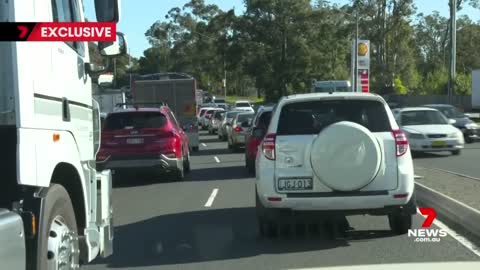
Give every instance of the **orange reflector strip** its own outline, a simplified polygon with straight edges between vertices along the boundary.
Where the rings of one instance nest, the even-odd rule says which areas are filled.
[[[60,140],[60,134],[54,133],[53,136],[53,141],[56,142]]]
[[[408,193],[404,194],[396,194],[392,197],[396,198],[400,199],[398,198],[404,198],[408,197]]]
[[[268,197],[268,201],[275,202],[283,201],[282,200],[282,198],[278,197]]]
[[[31,218],[32,232],[32,236],[35,236],[36,234],[36,220],[35,215],[32,214]]]

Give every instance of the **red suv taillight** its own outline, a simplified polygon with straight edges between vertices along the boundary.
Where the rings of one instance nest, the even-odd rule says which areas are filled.
[[[262,146],[262,150],[265,157],[270,160],[275,160],[276,157],[275,154],[276,134],[267,134],[263,140]]]
[[[238,126],[234,128],[234,131],[238,133],[241,132],[242,132],[242,128],[239,126]]]
[[[404,155],[407,152],[408,148],[408,142],[406,134],[404,133],[400,130],[393,130],[392,132],[395,140],[396,148],[396,153],[397,157]]]

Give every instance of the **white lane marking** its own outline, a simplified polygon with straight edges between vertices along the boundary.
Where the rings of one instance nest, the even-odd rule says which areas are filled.
[[[417,179],[422,179],[425,177],[422,176],[414,175],[414,178]]]
[[[450,236],[456,240],[462,245],[479,257],[480,257],[480,250],[477,246],[454,230],[450,228],[445,224],[438,219],[435,219],[433,223],[435,225],[441,229],[445,230],[449,236]],[[422,217],[422,215],[419,209],[417,207],[417,211]]]
[[[447,170],[436,168],[429,168],[419,167],[417,168],[428,170],[439,171],[451,174],[465,178],[467,178],[475,180],[480,181],[480,178],[478,178],[471,176],[460,173]]]
[[[217,163],[220,163],[220,161],[218,157],[216,155],[214,158]]]
[[[202,143],[200,144],[204,147],[206,147],[208,146],[204,143]]]
[[[206,203],[204,206],[207,207],[211,207],[215,198],[217,194],[219,189],[218,188],[214,188],[216,189],[213,189],[211,194]]]

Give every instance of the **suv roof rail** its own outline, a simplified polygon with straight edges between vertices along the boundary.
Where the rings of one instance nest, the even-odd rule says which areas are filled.
[[[168,108],[168,104],[164,102],[148,102],[144,103],[118,103],[114,106],[118,107],[127,106],[133,107],[137,109],[139,108],[152,107],[158,107],[167,106]]]

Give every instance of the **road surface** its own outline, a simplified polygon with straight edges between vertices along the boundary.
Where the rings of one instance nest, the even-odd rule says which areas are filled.
[[[422,262],[465,261],[479,261],[480,257],[452,237],[442,238],[439,243],[418,243],[406,235],[398,236],[390,234],[387,217],[354,216],[349,218],[350,226],[355,229],[345,238],[330,239],[324,234],[267,240],[258,238],[254,206],[254,180],[245,171],[243,153],[232,153],[226,149],[226,143],[220,142],[214,137],[202,133],[201,138],[203,144],[199,153],[191,157],[192,171],[184,182],[175,182],[147,180],[133,176],[115,184],[114,196],[115,218],[116,225],[114,255],[106,259],[95,261],[84,268],[89,270],[110,269],[239,269],[288,269],[313,267]],[[455,157],[459,162],[447,162],[453,158],[427,158],[415,161],[424,165],[439,166],[450,164],[452,169],[462,169],[462,160],[469,159],[469,151],[464,151],[465,156]],[[414,228],[420,228],[424,220],[422,216],[417,215],[414,220]]]

